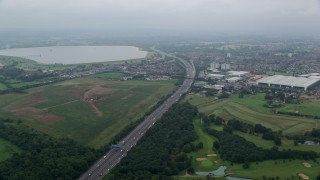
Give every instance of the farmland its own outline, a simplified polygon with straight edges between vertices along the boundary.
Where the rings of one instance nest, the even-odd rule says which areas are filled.
[[[83,144],[98,148],[106,144],[120,131],[127,125],[141,117],[163,97],[175,90],[175,80],[165,81],[108,81],[101,77],[90,76],[71,80],[60,83],[29,89],[26,93],[20,94],[8,94],[0,96],[0,111],[3,117],[20,118],[23,123],[40,131],[48,134],[54,137],[69,137]],[[111,74],[112,76],[120,77],[122,74]],[[110,74],[103,74],[102,76],[110,77]]]
[[[234,118],[254,124],[261,124],[274,130],[282,130],[284,134],[302,133],[315,127],[319,127],[319,121],[312,118],[308,118],[292,116],[281,115],[270,112],[268,108],[263,107],[264,102],[263,99],[263,94],[259,94],[254,96],[247,96],[244,98],[239,98],[234,95],[227,99],[222,99],[216,100],[204,97],[198,96],[190,96],[186,99],[192,104],[198,107],[199,111],[209,115],[210,114],[214,114],[223,118],[227,120]],[[296,105],[290,105],[292,106],[299,107]]]

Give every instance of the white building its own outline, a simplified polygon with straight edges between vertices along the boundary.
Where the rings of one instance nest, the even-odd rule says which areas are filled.
[[[310,76],[307,78],[312,79],[320,79],[320,76]]]
[[[226,75],[216,74],[207,74],[207,78],[212,79],[223,79],[225,76]]]
[[[221,64],[221,70],[230,70],[230,64],[224,63],[225,64]]]
[[[312,86],[313,86],[319,83],[320,81],[320,79],[316,79],[301,77],[286,76],[278,75],[273,75],[275,76],[271,76],[263,78],[257,81],[257,85],[262,86],[277,87],[282,88],[286,88],[301,89],[306,90]]]
[[[240,77],[230,77],[232,78],[228,78],[227,77],[226,82],[230,83],[234,83],[239,81],[243,79]]]
[[[194,84],[195,87],[202,87],[207,85],[207,83],[203,81],[195,81]]]
[[[237,77],[241,77],[246,75],[250,73],[246,71],[228,71],[229,76]]]
[[[220,68],[220,64],[216,62],[212,62],[210,65],[211,70],[218,69]]]

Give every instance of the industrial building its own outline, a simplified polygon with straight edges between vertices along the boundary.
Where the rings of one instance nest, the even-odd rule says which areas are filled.
[[[236,77],[240,77],[250,74],[249,72],[245,71],[228,71],[229,76]]]
[[[225,76],[226,75],[216,74],[207,74],[207,78],[212,79],[223,79]]]
[[[200,81],[195,81],[193,85],[196,87],[202,87],[208,84],[206,83],[208,82]]]
[[[232,78],[228,78],[227,77],[226,82],[231,83],[235,83],[242,80],[242,78],[240,77],[230,77]]]
[[[280,75],[273,75],[275,76],[271,76],[263,78],[257,81],[257,85],[262,86],[276,87],[283,88],[290,88],[295,89],[306,90],[320,83],[320,79],[307,78],[303,77],[284,76]]]

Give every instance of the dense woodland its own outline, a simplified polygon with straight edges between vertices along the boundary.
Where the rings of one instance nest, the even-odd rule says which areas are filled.
[[[7,140],[19,147],[22,151],[22,153],[14,154],[12,158],[0,163],[0,179],[22,179],[26,180],[43,179],[75,179],[87,169],[100,154],[95,150],[78,144],[72,140],[66,138],[60,139],[56,139],[44,134],[39,133],[17,122],[5,119],[0,119],[0,138]]]
[[[136,179],[134,178],[143,179],[170,179],[170,176],[178,174],[181,171],[190,168],[191,164],[191,160],[184,151],[190,147],[190,143],[197,138],[192,122],[197,113],[197,109],[189,104],[176,104],[166,112],[163,116],[146,134],[121,162],[116,168],[112,170],[106,179]]]
[[[233,131],[240,131],[248,133],[258,133],[262,134],[262,138],[268,140],[274,140],[275,145],[281,145],[281,137],[280,139],[281,132],[274,132],[270,129],[263,126],[259,124],[253,125],[242,122],[238,120],[231,120],[227,122],[223,121],[220,117],[211,116],[203,118],[203,124],[205,132],[216,137],[219,140],[214,142],[213,148],[217,150],[221,158],[235,163],[245,163],[257,161],[276,159],[304,159],[308,160],[317,158],[320,156],[315,152],[311,151],[285,150],[279,150],[277,146],[275,146],[271,149],[265,149],[258,147],[253,143],[248,141],[240,136],[233,134]],[[210,123],[213,123],[217,125],[224,125],[223,131],[218,131],[209,127]]]

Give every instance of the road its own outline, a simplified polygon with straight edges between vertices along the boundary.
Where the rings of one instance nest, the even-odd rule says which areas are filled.
[[[172,57],[177,59],[183,63],[186,69],[187,75],[186,73],[186,78],[181,86],[177,89],[175,93],[171,96],[162,104],[148,116],[147,116],[143,122],[142,122],[124,138],[118,143],[122,147],[119,149],[111,149],[102,157],[91,166],[91,168],[80,177],[79,180],[92,180],[101,179],[108,174],[111,169],[119,163],[122,158],[126,156],[128,152],[139,140],[147,131],[148,129],[152,127],[157,120],[161,118],[161,117],[173,104],[179,100],[182,95],[188,91],[192,84],[195,76],[195,68],[193,64],[186,61],[180,58],[166,53],[153,48],[153,50],[161,54],[162,58],[166,56]]]

